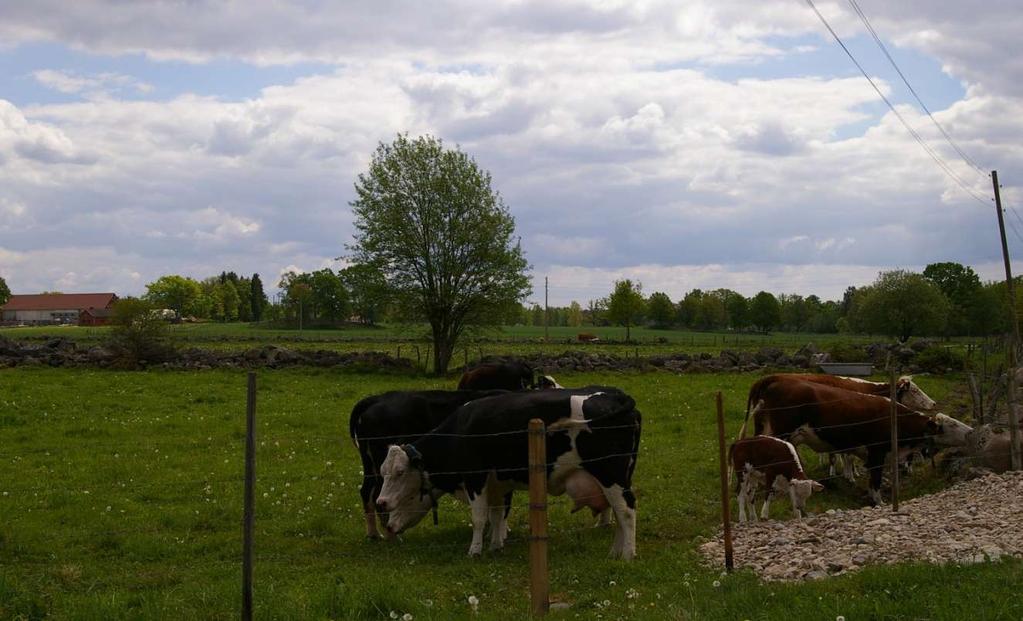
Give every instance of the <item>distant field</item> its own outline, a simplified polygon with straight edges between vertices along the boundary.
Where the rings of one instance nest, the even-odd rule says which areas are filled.
[[[36,368],[0,370],[0,618],[123,619],[236,619],[240,579],[244,374],[237,372],[133,372]],[[666,373],[566,375],[565,385],[614,384],[634,395],[645,418],[637,475],[639,558],[631,564],[607,560],[611,531],[589,529],[583,514],[569,514],[569,501],[555,498],[551,516],[551,576],[553,597],[572,606],[549,616],[553,619],[860,619],[1020,619],[1023,607],[1018,591],[1023,562],[1011,561],[965,567],[895,566],[803,585],[764,584],[745,571],[726,577],[698,562],[697,544],[717,529],[719,502],[713,394],[723,390],[730,432],[738,430],[751,374],[679,376]],[[387,389],[445,387],[450,380],[406,379],[309,368],[259,373],[255,592],[258,619],[386,619],[409,612],[416,620],[525,619],[528,601],[525,494],[518,494],[508,548],[472,561],[465,556],[470,533],[467,507],[444,501],[438,527],[425,522],[396,543],[366,542],[357,491],[361,468],[346,435],[347,414],[358,398]],[[864,491],[835,480],[827,492],[810,500],[811,511],[861,505]],[[904,498],[939,488],[944,483],[920,467],[903,490]],[[924,389],[947,405],[958,380],[929,376],[919,380]],[[480,598],[479,615],[472,615],[466,602],[470,594]],[[786,501],[774,506],[777,518],[788,513]],[[816,458],[807,461],[819,474]]]

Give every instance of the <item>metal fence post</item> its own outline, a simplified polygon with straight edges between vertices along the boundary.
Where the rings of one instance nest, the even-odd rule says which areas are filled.
[[[720,473],[723,532],[725,555],[725,566],[727,571],[731,572],[733,568],[733,553],[730,518],[730,501],[728,491],[728,468],[726,454],[722,392],[718,392],[716,396]]]
[[[532,616],[545,616],[549,609],[549,595],[547,541],[547,481],[546,458],[546,434],[544,422],[538,418],[529,421],[528,435],[529,481],[529,515],[530,531],[529,544],[531,611]]]

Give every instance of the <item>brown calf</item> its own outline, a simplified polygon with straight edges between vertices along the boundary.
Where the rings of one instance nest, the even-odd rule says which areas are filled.
[[[737,440],[729,449],[730,462],[737,476],[737,491],[740,523],[747,521],[747,508],[752,519],[756,520],[754,500],[757,487],[767,487],[767,493],[760,517],[767,520],[769,513],[769,506],[775,491],[788,493],[795,518],[800,518],[805,510],[805,502],[812,492],[823,490],[823,486],[806,477],[795,448],[791,443],[774,437],[758,436]]]

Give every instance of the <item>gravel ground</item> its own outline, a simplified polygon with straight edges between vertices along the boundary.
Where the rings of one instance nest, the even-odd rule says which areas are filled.
[[[834,510],[802,520],[775,520],[733,525],[734,562],[737,568],[750,567],[764,580],[789,581],[821,578],[855,571],[866,565],[920,561],[965,564],[994,560],[1007,555],[1023,558],[1023,472],[1009,472],[999,475],[993,474],[957,484],[941,492],[901,503],[898,515],[887,506],[848,510]],[[722,536],[719,532],[716,538],[700,546],[700,550],[709,563],[721,568],[724,556]]]

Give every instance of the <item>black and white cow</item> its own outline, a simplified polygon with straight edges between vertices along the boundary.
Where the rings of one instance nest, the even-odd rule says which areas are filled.
[[[360,491],[364,511],[368,538],[380,537],[375,521],[378,516],[382,526],[386,526],[386,515],[377,516],[375,509],[376,499],[381,486],[380,468],[384,461],[389,444],[412,442],[438,425],[464,404],[475,399],[502,394],[499,390],[476,390],[454,391],[428,390],[424,391],[395,391],[368,397],[358,402],[352,410],[349,423],[350,436],[361,457],[363,469],[363,480]]]
[[[468,402],[433,431],[409,444],[390,446],[381,469],[384,484],[377,499],[378,511],[389,514],[387,529],[397,534],[417,524],[425,514],[423,498],[435,498],[450,492],[471,504],[473,533],[469,556],[480,555],[485,524],[491,524],[491,549],[502,548],[508,529],[501,499],[509,490],[528,486],[527,429],[530,419],[541,418],[547,426],[547,458],[548,492],[553,495],[570,494],[577,508],[589,507],[596,513],[610,507],[617,521],[611,556],[629,559],[635,557],[636,507],[631,485],[639,446],[641,417],[632,398],[616,388],[594,386],[583,388],[509,393]]]

